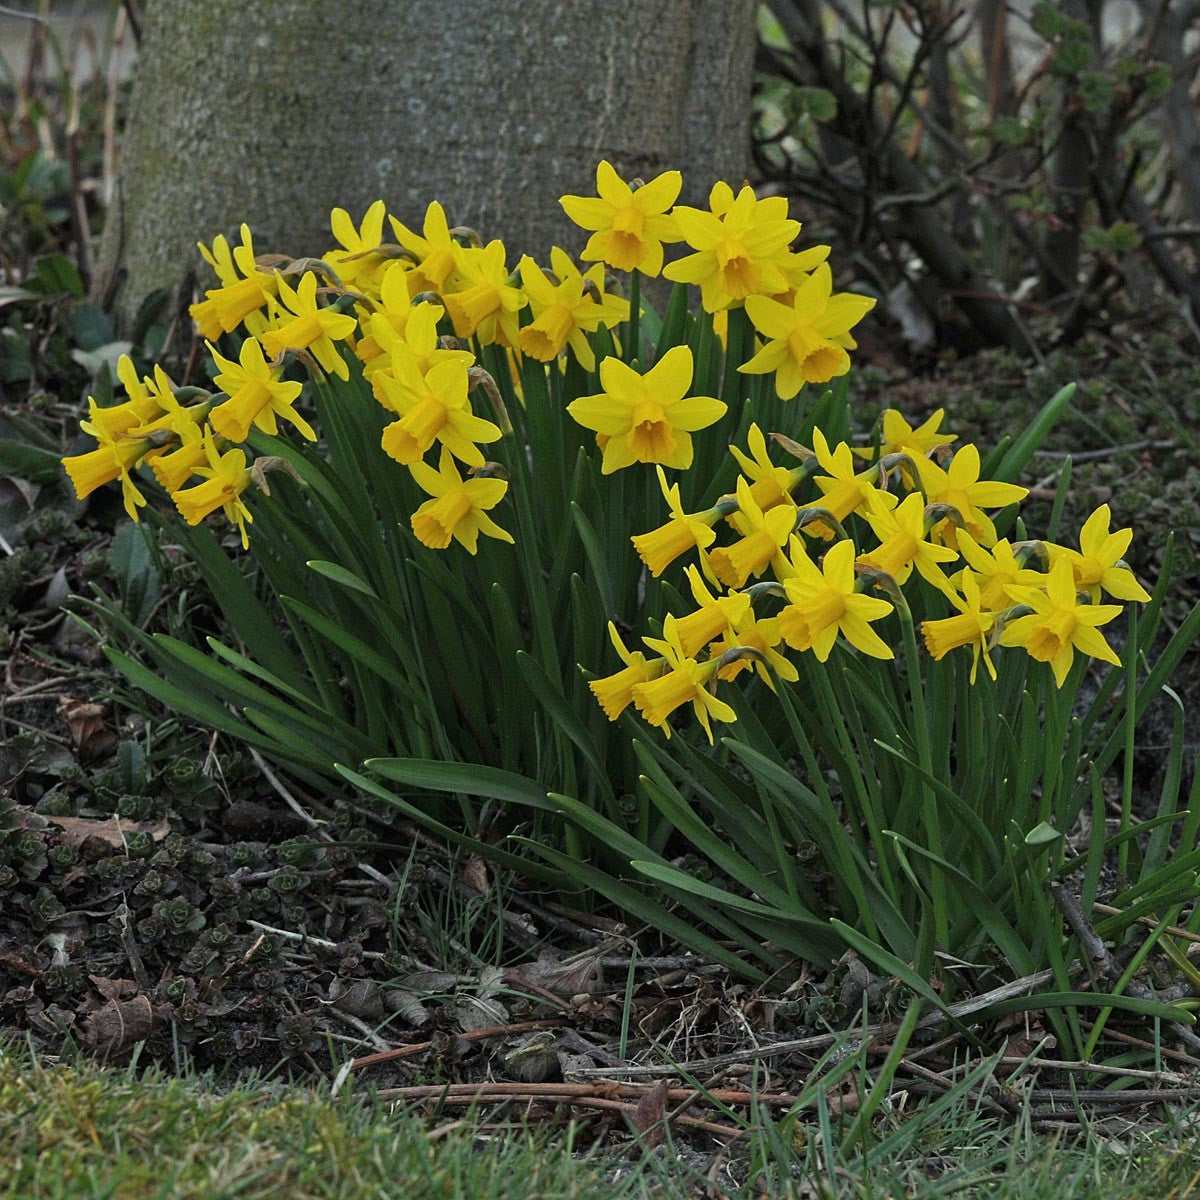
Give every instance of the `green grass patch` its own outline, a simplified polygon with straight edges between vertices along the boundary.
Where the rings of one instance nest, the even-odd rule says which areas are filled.
[[[1200,1194],[1200,1158],[1195,1111],[1093,1120],[1068,1109],[1060,1128],[1034,1128],[1028,1110],[1010,1124],[986,1113],[966,1083],[936,1101],[893,1096],[876,1115],[869,1137],[850,1151],[843,1126],[828,1107],[757,1121],[724,1148],[712,1141],[670,1140],[641,1158],[631,1140],[618,1133],[582,1152],[580,1126],[558,1124],[540,1134],[521,1127],[517,1110],[435,1115],[388,1111],[384,1104],[360,1097],[331,1098],[311,1090],[252,1082],[222,1091],[210,1077],[188,1079],[105,1068],[84,1060],[52,1066],[37,1065],[23,1050],[0,1049],[0,1194],[30,1200],[202,1200],[334,1200],[341,1197],[606,1199],[703,1196],[845,1198],[908,1196],[1038,1200],[1089,1197],[1179,1200]]]

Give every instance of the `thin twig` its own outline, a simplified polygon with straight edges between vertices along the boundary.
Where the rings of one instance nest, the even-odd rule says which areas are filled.
[[[520,1022],[461,1033],[456,1037],[469,1042],[521,1032],[558,1027],[566,1023],[566,1017],[555,1017]],[[383,1062],[413,1056],[434,1048],[435,1042],[427,1041],[402,1046],[383,1052],[358,1058],[351,1063],[351,1069],[356,1070]]]

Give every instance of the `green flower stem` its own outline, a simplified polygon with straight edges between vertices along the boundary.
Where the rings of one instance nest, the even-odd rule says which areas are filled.
[[[920,766],[930,776],[935,775],[924,691],[921,678],[913,616],[901,589],[897,588],[892,596],[900,621],[905,653],[905,671],[909,686],[913,723],[912,728]],[[945,877],[937,862],[930,859],[930,879],[937,944],[944,949],[950,948]],[[922,816],[931,853],[939,858],[944,857],[938,804],[930,786],[922,779],[919,784]]]
[[[820,694],[822,711],[832,720],[836,737],[853,785],[853,793],[857,798],[857,807],[868,830],[868,845],[863,849],[866,854],[873,849],[882,884],[890,897],[900,906],[902,891],[897,888],[891,862],[879,849],[884,845],[882,830],[883,826],[873,802],[869,786],[859,764],[857,752],[843,715],[847,696],[836,696],[830,681],[828,664],[814,663],[811,676],[815,678]],[[847,797],[851,794],[847,787]]]
[[[1119,833],[1124,834],[1130,829],[1132,820],[1132,802],[1136,723],[1138,608],[1136,604],[1130,604],[1128,608],[1129,616],[1129,632],[1125,650],[1126,681],[1125,686],[1124,755],[1123,767],[1121,819]],[[1130,839],[1124,838],[1121,842],[1118,854],[1118,868],[1122,878],[1128,875]]]
[[[630,312],[624,359],[625,363],[631,363],[638,358],[640,343],[640,294],[641,290],[640,281],[640,272],[635,268],[630,274]]]

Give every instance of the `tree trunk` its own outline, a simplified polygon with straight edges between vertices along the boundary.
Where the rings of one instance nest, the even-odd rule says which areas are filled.
[[[685,199],[699,200],[717,177],[739,182],[747,162],[755,30],[753,0],[493,0],[483,5],[465,0],[277,0],[263,5],[234,0],[149,0],[116,193],[103,239],[98,286],[126,316],[155,288],[175,286],[197,259],[194,244],[248,221],[257,234],[256,248],[317,255],[330,245],[329,211],[342,205],[356,218],[378,197],[403,221],[419,228],[427,202],[440,199],[451,221],[506,240],[514,251],[544,255],[553,241],[577,250],[582,235],[565,221],[557,202],[559,194],[593,192],[595,163],[606,156],[627,179],[677,167],[685,173]]]

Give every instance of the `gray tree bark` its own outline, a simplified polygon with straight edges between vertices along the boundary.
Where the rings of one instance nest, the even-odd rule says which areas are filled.
[[[346,207],[356,219],[380,196],[393,214],[418,230],[428,201],[442,200],[450,220],[505,239],[514,253],[544,254],[553,242],[578,250],[583,236],[566,222],[556,201],[562,193],[594,194],[595,164],[606,156],[626,179],[679,167],[685,176],[685,199],[700,200],[717,177],[737,183],[746,169],[755,42],[754,0],[273,0],[255,5],[241,0],[149,0],[115,196],[103,239],[97,287],[128,315],[153,288],[175,286],[197,258],[194,245],[247,221],[256,232],[256,248],[317,255],[332,244],[327,221],[332,207]]]

